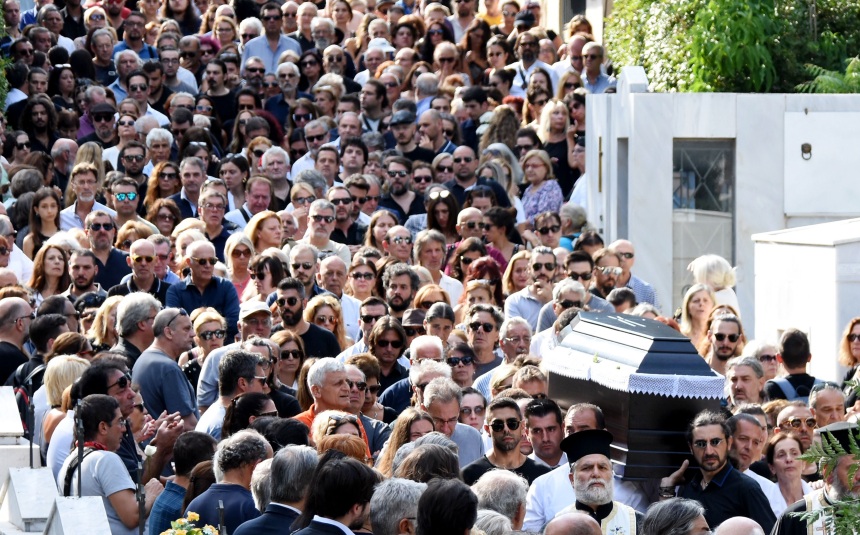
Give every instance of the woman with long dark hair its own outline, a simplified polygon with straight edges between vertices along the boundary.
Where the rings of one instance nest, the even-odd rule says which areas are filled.
[[[233,434],[249,427],[257,418],[265,416],[277,416],[277,410],[274,403],[267,394],[257,392],[246,392],[233,399],[226,410],[222,427],[222,439],[227,438]]]
[[[37,307],[46,298],[63,292],[71,285],[71,279],[69,272],[68,259],[65,252],[61,247],[54,245],[45,245],[35,256],[33,267],[33,273],[27,285],[36,292],[35,298]]]
[[[462,282],[471,263],[479,258],[487,255],[486,247],[480,239],[472,237],[462,240],[451,256],[447,269],[450,276]]]
[[[464,55],[464,61],[465,67],[472,80],[472,85],[482,85],[484,82],[485,72],[489,66],[489,62],[487,54],[488,45],[491,35],[491,31],[489,26],[483,19],[475,18],[466,30],[458,46]]]
[[[427,204],[427,228],[438,230],[446,236],[446,243],[450,244],[458,242],[460,238],[456,229],[457,219],[460,209],[459,204],[454,195],[447,190],[431,192]]]
[[[314,48],[302,52],[298,63],[300,70],[300,80],[298,90],[304,92],[308,92],[319,80],[323,73],[322,60],[322,56],[320,52]]]
[[[53,188],[41,187],[35,194],[29,216],[29,232],[23,242],[23,251],[29,258],[33,258],[39,251],[47,240],[60,230],[60,212],[61,202],[59,194]]]
[[[47,91],[52,97],[52,102],[61,109],[75,110],[74,98],[75,90],[75,75],[70,64],[66,64],[54,66],[49,74]]]
[[[173,19],[178,23],[181,35],[190,35],[198,33],[201,22],[201,18],[194,5],[190,0],[169,0],[163,4],[161,14],[163,19]]]

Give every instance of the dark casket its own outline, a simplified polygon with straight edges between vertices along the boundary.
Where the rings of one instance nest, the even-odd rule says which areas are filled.
[[[719,410],[725,379],[712,370],[698,354],[688,338],[660,322],[630,315],[583,312],[571,324],[571,329],[560,344],[542,360],[549,375],[549,395],[565,409],[576,403],[592,403],[602,408],[606,421],[606,428],[613,434],[612,459],[615,472],[625,479],[637,480],[665,477],[677,469],[686,458],[692,460],[685,436],[688,425],[695,415],[704,409]]]

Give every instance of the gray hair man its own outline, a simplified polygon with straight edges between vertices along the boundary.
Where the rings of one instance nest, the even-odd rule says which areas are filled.
[[[134,383],[138,384],[147,409],[150,413],[154,415],[179,413],[183,420],[185,431],[194,430],[199,418],[194,389],[177,363],[180,354],[190,349],[193,345],[194,332],[190,318],[183,309],[167,308],[156,315],[151,325],[155,339],[150,347],[140,355],[133,367],[132,376]],[[151,296],[143,295],[154,301]],[[127,300],[136,296],[132,294]]]
[[[726,388],[729,392],[728,398],[731,406],[736,407],[745,403],[751,403],[758,404],[762,403],[764,393],[763,389],[765,384],[764,369],[760,361],[753,357],[735,357],[726,364]]]
[[[483,440],[477,430],[464,424],[459,423],[460,406],[462,402],[462,390],[454,381],[448,378],[439,377],[430,381],[423,390],[423,399],[421,405],[421,409],[429,413],[433,419],[436,430],[440,432],[458,444],[460,466],[466,466],[482,457],[484,451]]]
[[[484,474],[472,487],[473,492],[478,496],[478,508],[494,510],[509,519],[514,530],[521,530],[526,508],[526,496],[529,484],[523,477],[504,469],[494,469]]]
[[[388,535],[411,534],[416,533],[416,519],[418,502],[422,494],[426,489],[427,484],[399,478],[392,478],[381,483],[375,488],[373,496],[370,502],[370,520],[374,535]]]
[[[148,293],[136,292],[121,301],[117,308],[117,327],[118,341],[111,351],[122,354],[128,359],[129,367],[133,367],[140,356],[152,343],[154,339],[154,322],[156,315],[161,309],[161,303]]]

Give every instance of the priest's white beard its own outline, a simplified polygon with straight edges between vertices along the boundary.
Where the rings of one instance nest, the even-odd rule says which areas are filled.
[[[576,481],[574,487],[576,499],[581,502],[588,505],[601,505],[609,503],[613,500],[613,482],[611,478],[607,480],[599,478],[592,478],[585,482]],[[604,486],[591,486],[596,483],[602,483]]]

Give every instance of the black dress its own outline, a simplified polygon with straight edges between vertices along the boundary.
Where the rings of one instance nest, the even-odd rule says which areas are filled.
[[[579,170],[570,167],[568,163],[568,154],[569,148],[566,136],[562,141],[545,143],[544,149],[550,157],[553,163],[553,171],[561,188],[564,200],[569,197],[576,181],[580,175]]]

